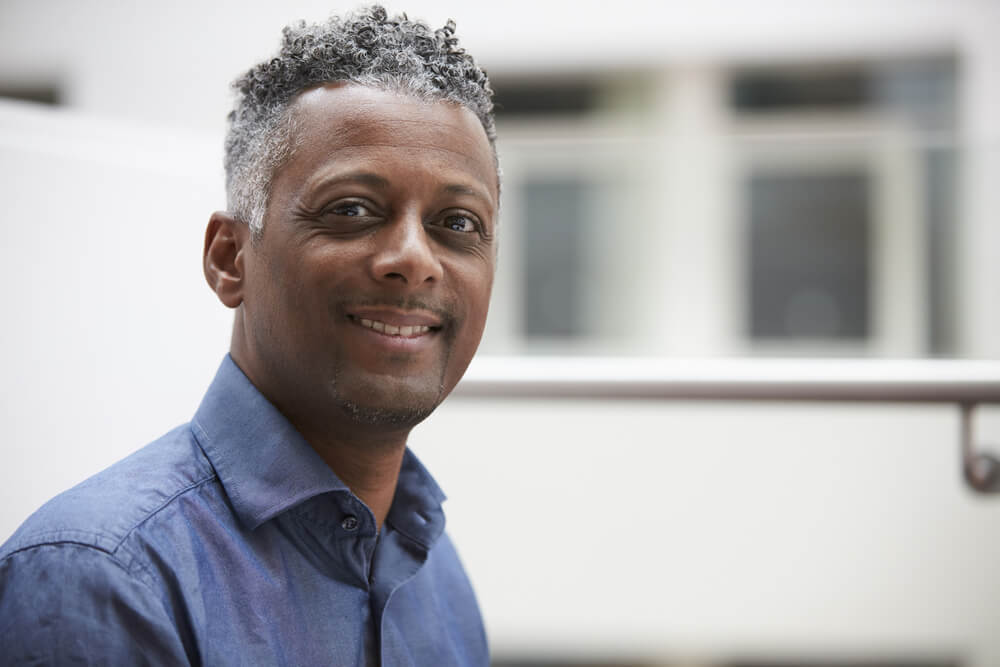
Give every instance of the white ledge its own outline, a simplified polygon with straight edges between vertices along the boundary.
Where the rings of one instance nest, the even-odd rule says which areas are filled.
[[[875,401],[937,403],[1000,403],[1000,362],[963,360],[773,359],[727,359],[683,360],[654,358],[538,357],[478,357],[455,390],[455,396],[485,398],[584,398],[802,401]]]

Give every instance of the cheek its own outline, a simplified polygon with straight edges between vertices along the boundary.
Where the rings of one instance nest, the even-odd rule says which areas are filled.
[[[484,329],[489,306],[494,274],[492,261],[483,266],[476,267],[479,270],[470,270],[463,274],[462,288],[460,297],[466,308],[467,325],[470,337],[475,337],[470,342],[477,346]]]
[[[303,301],[306,290],[299,275],[295,273],[296,266],[285,261],[284,256],[271,253],[262,253],[257,255],[248,275],[252,296],[247,302],[248,314],[253,317],[255,328],[261,333],[273,339],[284,338],[288,330],[298,328],[296,322],[306,310]]]
[[[245,318],[251,333],[259,345],[276,352],[282,347],[281,341],[283,330],[282,322],[284,318],[278,308],[281,301],[275,294],[275,287],[268,273],[258,273],[250,280],[251,286],[251,295],[244,300]]]

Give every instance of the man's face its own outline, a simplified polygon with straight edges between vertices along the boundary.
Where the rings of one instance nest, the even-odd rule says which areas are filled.
[[[449,103],[425,101],[356,85],[330,85],[307,90],[292,104],[296,122],[294,155],[274,175],[262,237],[243,251],[242,317],[237,319],[237,335],[245,341],[237,361],[259,389],[307,436],[337,424],[406,428],[425,418],[458,382],[475,352],[483,332],[494,273],[498,191],[492,151],[483,128],[471,111]]]

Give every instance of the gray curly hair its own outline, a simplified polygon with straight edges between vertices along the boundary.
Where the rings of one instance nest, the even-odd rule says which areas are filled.
[[[480,120],[496,158],[492,90],[486,74],[458,44],[454,22],[449,20],[444,27],[432,31],[425,22],[409,20],[405,14],[390,18],[383,7],[375,5],[356,13],[317,24],[298,23],[284,28],[279,55],[250,69],[232,84],[237,94],[233,111],[228,115],[229,127],[225,143],[225,162],[228,211],[249,225],[255,239],[262,233],[272,175],[293,153],[294,122],[289,109],[300,92],[318,84],[342,81],[409,95],[427,101],[452,101],[471,110]]]

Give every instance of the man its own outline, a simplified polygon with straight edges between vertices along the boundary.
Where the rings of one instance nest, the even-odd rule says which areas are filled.
[[[457,383],[474,353],[483,331],[494,271],[499,190],[490,87],[485,75],[457,45],[453,23],[438,31],[375,7],[355,16],[285,29],[281,53],[236,81],[238,97],[226,143],[228,210],[211,215],[205,236],[204,269],[210,287],[235,314],[231,348],[194,419],[44,506],[0,549],[0,653],[5,664],[484,665],[488,660],[485,636],[473,592],[443,528],[442,492],[406,446],[409,430],[428,415]]]

